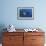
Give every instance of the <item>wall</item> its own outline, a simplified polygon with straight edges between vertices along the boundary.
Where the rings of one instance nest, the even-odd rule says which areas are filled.
[[[0,22],[0,26],[2,24],[6,26],[10,24],[12,24],[17,28],[27,28],[31,27],[29,28],[34,27],[39,27],[39,24],[41,28],[42,26],[44,30],[46,27],[45,23],[46,25],[46,20],[45,22],[46,18],[46,7],[45,3],[46,5],[46,0],[42,1],[44,0],[1,0],[1,9]],[[17,20],[17,7],[34,7],[34,20]]]

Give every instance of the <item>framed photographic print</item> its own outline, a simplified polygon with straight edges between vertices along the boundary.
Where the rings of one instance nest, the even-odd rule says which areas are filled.
[[[17,19],[22,20],[33,20],[34,18],[34,8],[32,7],[18,7],[17,10]]]

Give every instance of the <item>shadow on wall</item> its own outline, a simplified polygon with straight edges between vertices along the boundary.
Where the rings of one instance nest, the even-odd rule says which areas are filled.
[[[0,24],[0,43],[2,43],[2,36],[4,35],[1,33],[6,31],[2,30],[6,27],[5,26],[4,24]]]

